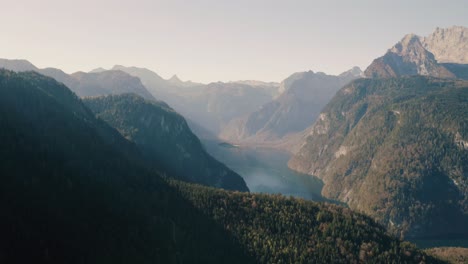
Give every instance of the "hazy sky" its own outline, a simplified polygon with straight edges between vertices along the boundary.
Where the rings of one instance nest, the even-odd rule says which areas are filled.
[[[375,58],[381,55],[408,32],[426,36],[437,27],[446,27],[454,25],[468,26],[468,1],[397,0],[387,1],[371,0],[367,1],[345,0],[341,1],[209,0],[173,0],[169,1],[147,0],[104,1],[96,0],[0,0],[0,57],[12,59],[19,58],[27,59],[39,67],[58,67],[69,73],[80,70],[87,71],[99,67],[109,68],[115,64],[146,67],[167,78],[176,73],[181,79],[205,82],[250,79],[269,81],[280,81],[294,72],[309,70],[337,74],[356,65],[364,69]]]

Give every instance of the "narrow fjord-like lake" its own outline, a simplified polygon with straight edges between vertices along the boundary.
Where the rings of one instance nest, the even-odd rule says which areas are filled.
[[[290,157],[289,153],[273,149],[240,147],[231,145],[227,143],[213,144],[205,144],[208,151],[212,155],[242,176],[246,182],[251,192],[277,194],[279,193],[286,196],[292,196],[315,201],[328,201],[326,198],[322,197],[321,192],[323,185],[321,180],[312,176],[298,173],[288,168],[287,163]]]

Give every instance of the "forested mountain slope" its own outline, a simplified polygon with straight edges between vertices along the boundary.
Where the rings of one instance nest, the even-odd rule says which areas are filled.
[[[173,186],[197,208],[212,218],[232,234],[255,259],[257,263],[436,263],[440,261],[426,255],[407,242],[403,242],[386,234],[385,229],[370,218],[343,207],[331,204],[312,202],[300,199],[284,197],[280,195],[253,194],[224,191],[217,189],[191,185],[180,182],[171,182]]]
[[[52,79],[30,72],[19,74],[1,70],[0,75],[0,138],[0,187],[2,215],[0,219],[0,258],[2,263],[136,263],[225,262],[238,263],[250,260],[225,231],[201,214],[183,199],[155,173],[148,170],[138,163],[141,157],[133,144],[124,139],[118,132],[96,118],[72,92]]]
[[[170,175],[179,179],[211,186],[234,190],[248,191],[246,184],[240,176],[212,157],[205,151],[200,141],[191,131],[184,118],[163,102],[148,101],[136,95],[126,94],[84,99],[85,104],[100,118],[116,129],[127,139],[136,143],[150,163],[161,165],[160,169],[165,171]]]
[[[468,236],[468,153],[468,82],[417,76],[400,78],[378,79],[363,79],[357,80],[342,88],[323,111],[299,152],[289,161],[289,166],[298,171],[315,175],[323,179],[325,185],[322,192],[326,197],[346,202],[353,209],[367,213],[391,229],[410,237],[423,237],[457,235]]]

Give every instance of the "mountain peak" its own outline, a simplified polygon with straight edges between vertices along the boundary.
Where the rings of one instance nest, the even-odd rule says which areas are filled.
[[[420,40],[420,37],[414,34],[408,34],[403,37],[403,39],[390,49],[390,51],[399,55],[404,56],[412,53],[416,55],[417,54],[424,54],[427,52],[424,48]]]
[[[396,44],[383,56],[374,60],[370,66],[365,71],[366,77],[381,78],[396,77],[414,75],[423,75],[444,78],[454,78],[455,75],[437,62],[433,54],[424,47],[420,37],[414,34],[408,34],[403,37],[401,41]]]
[[[15,59],[11,60],[7,59],[0,59],[0,68],[3,68],[17,72],[30,71],[36,71],[39,69],[38,68],[28,61],[23,59]]]
[[[124,67],[126,66],[115,64],[117,65],[115,65],[110,69],[113,70],[121,70],[126,68],[128,67]]]
[[[453,26],[448,28],[436,28],[434,32],[428,36],[422,39],[422,43],[424,47],[432,53],[433,53],[436,59],[440,63],[447,63],[468,64],[468,28],[461,26]]]
[[[344,72],[339,75],[341,77],[348,77],[346,76],[355,77],[364,77],[364,74],[362,70],[358,66],[354,66],[354,67]]]
[[[101,67],[97,67],[99,68],[94,69],[88,72],[91,73],[98,73],[106,71],[107,70]]]
[[[176,83],[183,83],[182,79],[181,81],[180,78],[175,74],[169,79],[168,80],[169,82]]]
[[[167,80],[168,83],[176,86],[183,87],[189,87],[201,85],[200,83],[196,83],[189,80],[190,81],[182,81],[175,73],[172,77]]]

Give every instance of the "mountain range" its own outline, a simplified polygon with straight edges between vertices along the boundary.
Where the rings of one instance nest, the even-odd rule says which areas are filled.
[[[325,105],[343,85],[356,78],[362,77],[362,71],[357,67],[354,68],[337,76],[330,75],[320,72],[315,73],[311,71],[295,73],[283,81],[279,86],[280,93],[275,99],[263,105],[257,110],[250,113],[240,118],[235,119],[230,122],[220,134],[222,139],[238,144],[273,145],[280,145],[289,150],[295,146],[294,142],[301,138],[301,132],[312,125]]]
[[[386,234],[384,229],[368,217],[336,205],[320,204],[287,197],[233,192],[170,180],[147,165],[138,145],[141,141],[135,139],[136,144],[124,138],[122,134],[94,115],[78,97],[61,83],[34,72],[16,72],[0,70],[0,151],[1,205],[3,214],[0,220],[0,254],[2,262],[9,263],[197,263],[273,263],[317,261],[338,262],[407,262],[444,263],[411,245]],[[142,100],[124,96],[107,96],[96,101],[94,107],[101,106],[106,102]],[[146,107],[153,107],[146,101]]]
[[[49,68],[39,69],[27,60],[14,60],[0,59],[0,68],[2,68],[18,72],[30,71],[34,71],[53,78],[69,87],[74,93],[81,97],[95,96],[126,93],[134,93],[148,99],[155,99],[147,89],[143,85],[140,80],[122,71],[103,71],[87,73],[83,72],[77,72],[72,74],[68,74],[59,69],[53,68]]]
[[[66,85],[80,97],[87,97],[85,101],[91,109],[98,111],[94,113],[106,121],[125,136],[135,142],[142,152],[146,162],[153,164],[158,161],[154,168],[162,172],[166,172],[175,177],[191,182],[235,190],[249,191],[241,176],[231,170],[206,153],[199,140],[191,131],[183,117],[178,114],[163,102],[157,101],[146,89],[138,78],[119,70],[106,70],[89,73],[79,72],[69,75],[60,70],[53,68],[39,69],[27,61],[19,61],[1,60],[0,65],[5,68],[17,69],[21,72],[26,71],[35,71],[49,76]],[[117,95],[105,98],[104,95]]]
[[[278,86],[274,83],[265,83],[256,81],[222,82],[214,82],[205,85],[191,82],[173,81],[175,79],[165,80],[156,73],[143,68],[118,66],[114,66],[114,68],[128,73],[141,79],[143,83],[155,97],[166,102],[185,117],[193,121],[217,136],[231,120],[249,113],[255,110],[263,104],[273,99],[278,91]]]
[[[466,79],[467,75],[466,70],[466,59],[468,48],[467,40],[468,28],[460,27],[453,27],[445,29],[437,28],[435,32],[426,37],[422,37],[412,34],[408,34],[399,42],[387,51],[385,55],[374,60],[371,64],[365,71],[366,76],[372,78],[383,78],[416,75],[421,75],[445,78],[459,78]]]

